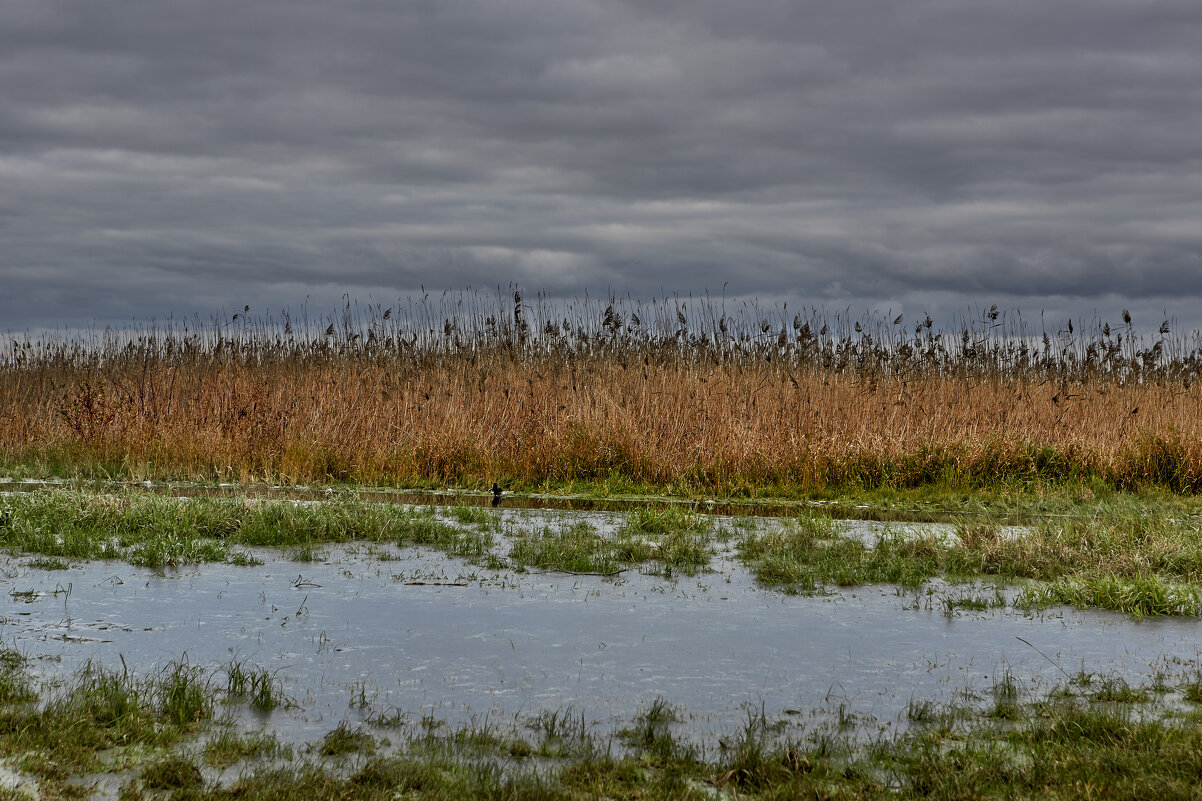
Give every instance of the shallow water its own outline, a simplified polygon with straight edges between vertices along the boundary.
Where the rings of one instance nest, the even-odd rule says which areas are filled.
[[[212,563],[164,573],[120,563],[80,563],[56,572],[31,568],[29,556],[3,556],[0,578],[5,597],[0,628],[4,643],[30,656],[33,669],[47,679],[67,677],[88,659],[145,674],[185,655],[214,674],[232,658],[275,671],[298,706],[247,721],[271,727],[286,741],[314,739],[342,721],[398,712],[414,722],[426,715],[455,722],[525,718],[568,708],[603,732],[620,728],[658,697],[687,713],[680,732],[703,741],[740,728],[751,711],[810,725],[817,720],[854,721],[868,733],[904,728],[910,699],[989,706],[991,688],[1007,674],[1033,698],[1080,670],[1142,682],[1155,670],[1192,671],[1202,651],[1198,619],[1135,620],[1119,614],[1058,608],[1033,615],[1007,608],[946,615],[936,596],[877,584],[808,598],[760,587],[729,551],[717,555],[711,572],[669,579],[629,570],[615,578],[492,571],[426,549],[373,546],[325,547],[321,562],[295,562],[274,551],[253,551],[266,564],[248,567]],[[580,517],[606,530],[620,519],[614,515],[507,510],[505,520],[527,526]],[[844,533],[872,540],[880,525],[846,523]],[[937,586],[955,596],[975,589]]]
[[[765,517],[782,517],[816,511],[826,516],[839,519],[903,523],[950,523],[984,516],[964,511],[948,511],[935,508],[886,508],[824,500],[782,500],[760,499],[715,501],[654,497],[628,497],[606,498],[528,493],[515,494],[507,492],[499,502],[505,509],[589,512],[628,512],[643,508],[659,508],[670,505],[714,515],[753,515]],[[407,505],[438,505],[497,506],[491,493],[453,490],[436,491],[356,486],[345,489],[271,485],[248,485],[230,483],[101,481],[93,482],[64,479],[15,479],[0,476],[0,494],[35,491],[45,488],[88,488],[106,491],[134,488],[142,491],[186,497],[244,497],[249,493],[264,499],[321,500],[342,492],[353,492],[356,498],[366,501]],[[1004,520],[1018,524],[1061,515],[1034,513],[990,514],[991,521]]]

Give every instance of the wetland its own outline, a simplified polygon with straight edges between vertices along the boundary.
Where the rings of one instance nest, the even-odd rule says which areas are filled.
[[[1044,329],[993,306],[941,328],[930,318],[864,317],[700,299],[550,301],[468,292],[335,310],[335,314],[187,321],[12,342],[0,361],[0,798],[194,799],[595,798],[1193,798],[1202,769],[1202,504],[1202,342],[1169,324],[1139,330],[1131,317]]]
[[[1196,728],[1195,702],[1202,699],[1202,641],[1198,636],[1198,521],[1120,503],[1105,512],[1013,522],[975,515],[938,523],[833,518],[823,508],[796,509],[788,517],[712,514],[706,504],[640,504],[598,511],[538,508],[510,497],[499,509],[470,494],[419,505],[346,490],[252,495],[202,487],[14,484],[0,498],[5,593],[2,754],[14,798],[33,780],[47,797],[382,797],[403,791],[415,797],[574,797],[789,796],[802,791],[837,797],[957,795],[1027,771],[1041,749],[1066,747],[1082,767],[1061,778],[1085,781],[1088,760],[1107,758],[1125,737],[1175,755]],[[58,726],[82,745],[72,750],[29,733]]]

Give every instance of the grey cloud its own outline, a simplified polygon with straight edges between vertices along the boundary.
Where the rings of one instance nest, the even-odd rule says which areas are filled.
[[[733,295],[864,305],[925,304],[950,312],[985,301],[1080,315],[1103,304],[1174,308],[1199,327],[1202,315],[1188,310],[1202,295],[1202,148],[1199,144],[1202,7],[1187,2],[1107,0],[1040,2],[771,0],[750,6],[722,1],[384,2],[130,0],[117,8],[60,0],[12,0],[0,11],[0,329],[62,321],[176,315],[251,302],[260,307],[435,288],[521,283],[531,292],[699,293],[728,285]]]

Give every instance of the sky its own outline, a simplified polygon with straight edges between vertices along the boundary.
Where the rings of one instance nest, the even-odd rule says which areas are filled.
[[[529,295],[649,298],[710,292],[774,303],[946,318],[997,304],[1033,317],[1117,320],[1126,308],[1147,331],[1171,316],[1180,328],[1202,328],[1202,5],[1188,0],[256,0],[0,0],[0,331],[223,314],[333,308],[342,296],[385,305],[417,292],[519,286]]]

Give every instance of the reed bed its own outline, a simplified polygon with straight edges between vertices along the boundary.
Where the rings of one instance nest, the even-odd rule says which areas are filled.
[[[350,303],[331,316],[250,316],[249,309],[225,318],[15,340],[0,359],[0,455],[10,471],[212,480],[484,487],[497,480],[509,487],[592,485],[683,494],[764,495],[933,485],[978,487],[1004,482],[1090,481],[1125,490],[1155,485],[1192,493],[1202,485],[1202,342],[1156,320],[1144,336],[1124,311],[1118,321],[1047,327],[993,306],[939,327],[932,321],[741,304],[732,309],[712,298],[553,301],[544,297],[466,292],[410,300],[387,308]]]

